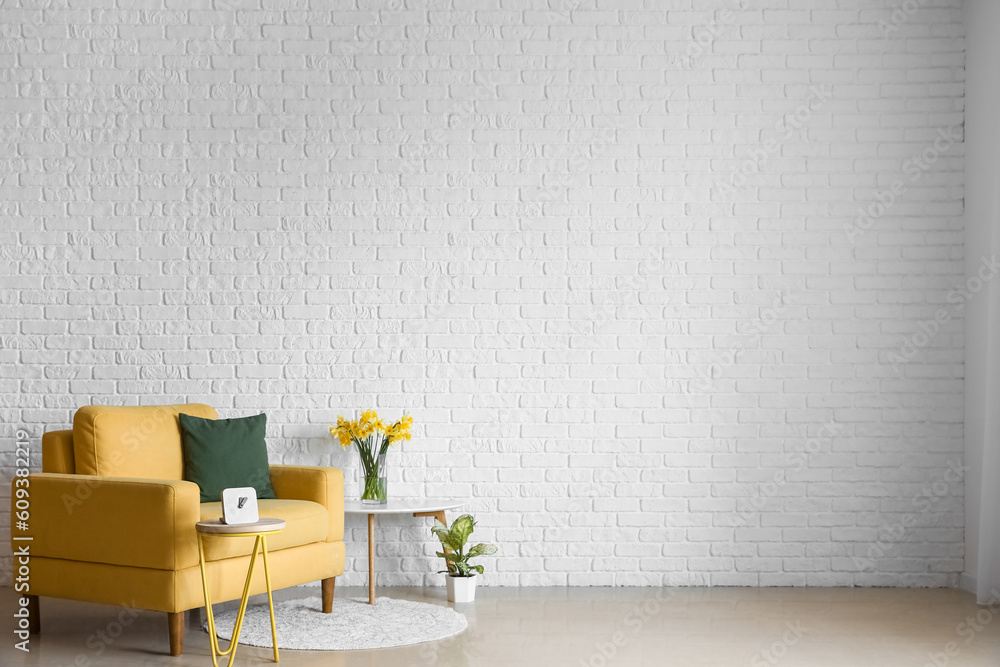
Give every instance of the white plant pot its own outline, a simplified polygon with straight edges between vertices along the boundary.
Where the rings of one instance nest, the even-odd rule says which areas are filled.
[[[476,576],[466,577],[459,577],[447,575],[447,594],[449,602],[458,603],[462,603],[473,602],[475,598],[476,582]]]

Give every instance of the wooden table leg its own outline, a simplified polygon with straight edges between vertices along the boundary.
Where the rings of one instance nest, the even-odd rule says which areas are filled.
[[[28,595],[28,610],[29,634],[40,634],[40,619],[39,596],[35,595]]]
[[[433,517],[435,518],[447,527],[446,515],[444,510],[437,510],[439,511],[421,512],[417,512],[412,515],[415,517]]]
[[[336,578],[335,577],[331,577],[322,580],[322,612],[327,614],[332,613],[332,607],[334,598]]]
[[[170,655],[175,657],[182,655],[183,651],[184,625],[184,612],[178,612],[176,613],[168,612],[168,624],[169,646]]]
[[[375,593],[374,549],[374,523],[375,519],[374,514],[368,513],[368,553],[369,575],[369,603],[374,606],[376,602]]]

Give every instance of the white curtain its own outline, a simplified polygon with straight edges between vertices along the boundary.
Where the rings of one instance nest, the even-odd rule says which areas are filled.
[[[966,586],[974,581],[978,603],[1000,603],[1000,275],[984,282],[982,290],[967,301],[965,324],[965,419]],[[995,0],[965,0],[963,7],[966,33],[965,190],[966,276],[971,280],[982,265],[983,258],[1000,257],[1000,84],[1000,3]]]

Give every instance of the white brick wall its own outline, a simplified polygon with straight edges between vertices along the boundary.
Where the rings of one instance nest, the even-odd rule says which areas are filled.
[[[208,402],[227,417],[267,411],[273,461],[345,466],[353,477],[353,462],[326,434],[336,416],[374,405],[389,415],[412,412],[417,436],[392,455],[391,493],[468,496],[481,525],[476,536],[499,543],[502,555],[486,564],[488,585],[954,585],[963,567],[962,482],[948,467],[962,465],[962,302],[948,297],[963,275],[962,178],[963,43],[959,0],[927,0],[905,8],[893,0],[674,0],[505,0],[501,2],[336,2],[337,9],[301,11],[302,2],[275,0],[205,3],[175,0],[127,11],[52,0],[11,0],[0,9],[2,179],[0,396],[4,424],[1,527],[7,529],[14,428],[40,433],[69,426],[74,408],[89,403]],[[411,519],[381,522],[378,553],[381,584],[440,583],[426,524]],[[346,585],[364,583],[364,527],[349,521]],[[926,324],[940,308],[944,324]]]

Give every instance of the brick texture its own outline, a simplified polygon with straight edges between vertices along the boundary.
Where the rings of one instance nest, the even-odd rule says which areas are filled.
[[[959,0],[775,0],[374,2],[217,1],[86,2],[12,0],[0,7],[0,279],[3,314],[0,320],[0,530],[8,528],[15,428],[29,431],[37,467],[43,430],[66,428],[79,405],[202,401],[229,417],[266,411],[272,461],[343,466],[355,495],[355,461],[326,434],[335,417],[373,406],[389,416],[412,412],[416,436],[390,455],[392,495],[464,496],[480,521],[476,536],[500,544],[500,555],[486,561],[486,585],[954,585],[963,568],[962,461],[962,305],[978,291],[963,280],[962,164],[963,42]],[[382,520],[377,561],[380,585],[442,584],[426,520]],[[364,525],[349,520],[346,585],[365,582]]]

